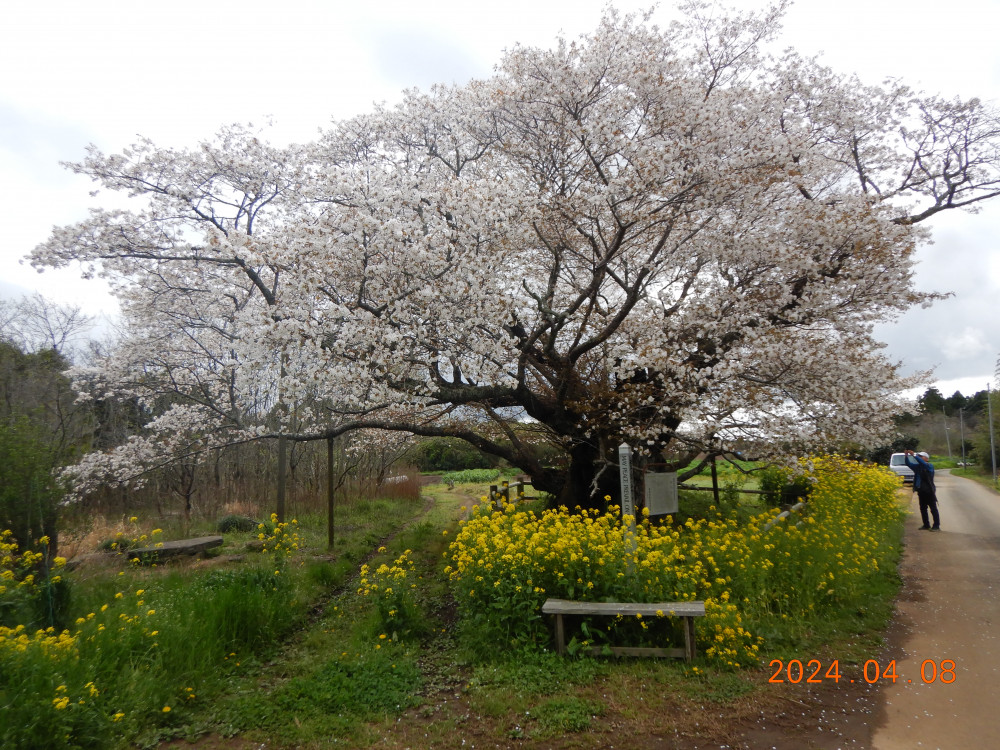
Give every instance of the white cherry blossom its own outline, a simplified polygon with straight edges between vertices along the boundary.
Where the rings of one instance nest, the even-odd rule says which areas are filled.
[[[78,263],[111,279],[124,307],[125,333],[121,346],[98,367],[77,374],[84,391],[135,396],[157,417],[145,431],[109,454],[88,456],[74,472],[82,483],[132,475],[173,455],[281,433],[295,440],[322,439],[361,429],[457,436],[518,465],[571,506],[606,492],[606,465],[623,439],[680,463],[699,453],[742,449],[760,456],[847,444],[871,445],[887,435],[902,380],[871,334],[873,325],[935,298],[914,288],[910,261],[915,246],[930,239],[924,222],[943,210],[975,207],[999,192],[998,117],[981,102],[926,98],[898,83],[868,87],[794,54],[768,55],[785,3],[759,16],[728,18],[701,2],[687,2],[687,21],[662,30],[609,10],[594,34],[547,49],[511,49],[491,79],[407,94],[403,104],[335,124],[314,143],[277,150],[249,129],[231,126],[194,151],[165,150],[145,140],[115,156],[93,150],[71,169],[135,198],[136,211],[95,211],[86,221],[60,229],[33,253],[37,266]],[[543,462],[544,446],[555,446],[566,459],[555,466]]]

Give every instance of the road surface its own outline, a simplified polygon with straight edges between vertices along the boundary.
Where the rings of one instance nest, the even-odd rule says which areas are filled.
[[[895,657],[897,679],[894,684],[882,679],[871,750],[963,750],[967,748],[1000,748],[1000,513],[1000,495],[972,481],[938,471],[936,482],[942,529],[940,533],[919,530],[920,518],[915,494],[906,526],[906,550],[901,570],[904,584],[898,605],[892,649],[879,667],[885,668],[887,659]]]

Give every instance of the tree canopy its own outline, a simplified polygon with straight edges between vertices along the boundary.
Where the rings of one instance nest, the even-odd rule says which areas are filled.
[[[548,49],[515,47],[487,80],[406,93],[403,103],[330,126],[316,142],[278,149],[250,128],[231,126],[195,149],[162,148],[145,139],[114,156],[93,149],[70,169],[142,202],[135,211],[97,209],[80,224],[57,229],[34,253],[34,264],[56,266],[75,261],[111,280],[123,304],[123,343],[97,366],[76,371],[78,382],[89,394],[122,393],[169,407],[123,447],[87,458],[77,471],[81,483],[131,475],[148,463],[213,445],[279,434],[306,441],[364,429],[459,437],[520,467],[571,507],[604,494],[618,443],[626,440],[652,460],[675,462],[738,448],[766,456],[848,441],[872,446],[891,429],[896,394],[906,385],[872,336],[872,326],[936,296],[914,290],[910,259],[930,217],[944,210],[973,207],[998,193],[998,119],[983,103],[926,97],[897,82],[871,87],[790,51],[771,56],[785,2],[762,14],[731,16],[696,1],[684,3],[686,18],[664,29],[609,9],[593,34]]]

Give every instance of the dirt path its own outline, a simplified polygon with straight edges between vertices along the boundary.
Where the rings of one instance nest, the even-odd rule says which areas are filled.
[[[906,551],[901,571],[904,583],[890,639],[889,658],[895,658],[898,678],[894,685],[882,680],[872,750],[1000,748],[1000,722],[997,717],[997,699],[1000,689],[1000,496],[973,482],[940,471],[937,483],[943,531],[936,533],[918,530],[919,518],[915,496],[906,531]],[[954,661],[954,672],[945,676],[951,683],[941,682],[943,661]]]

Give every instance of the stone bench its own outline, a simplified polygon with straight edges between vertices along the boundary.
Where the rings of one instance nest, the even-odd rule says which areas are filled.
[[[164,542],[157,546],[131,549],[126,552],[127,559],[137,559],[141,560],[160,559],[183,555],[193,555],[209,549],[223,545],[223,536],[207,536],[197,538],[178,540]]]

